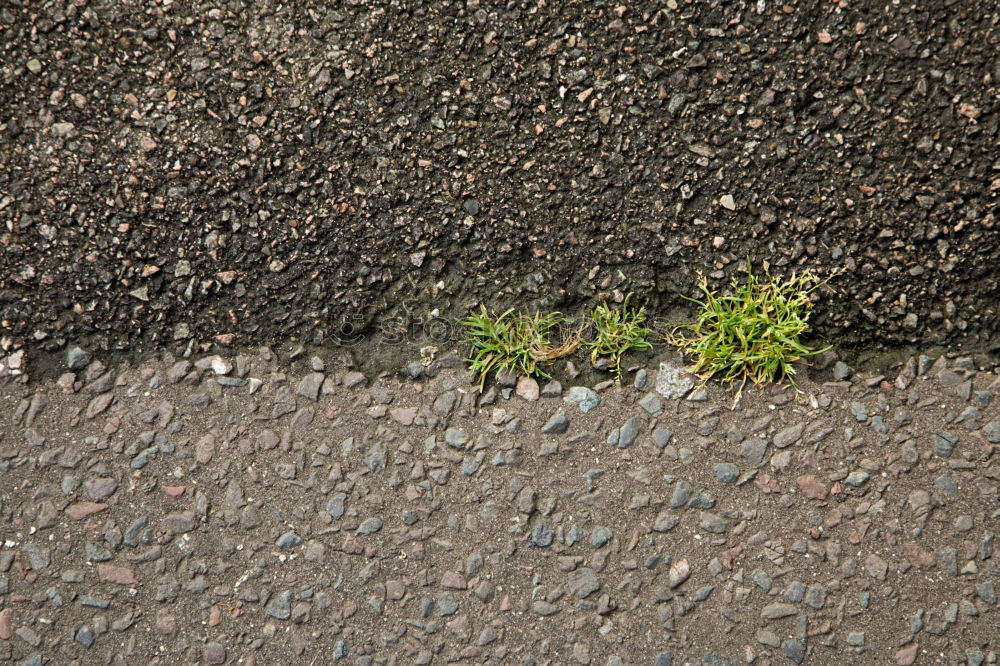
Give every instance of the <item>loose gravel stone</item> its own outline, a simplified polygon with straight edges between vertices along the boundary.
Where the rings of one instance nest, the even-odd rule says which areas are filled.
[[[562,384],[557,380],[550,380],[541,388],[541,396],[549,398],[559,398],[562,394]]]
[[[805,428],[805,423],[799,423],[788,427],[776,433],[773,438],[774,446],[780,449],[785,448],[797,442],[801,437]]]
[[[94,632],[89,627],[83,626],[76,630],[74,634],[74,640],[82,645],[86,648],[89,648],[93,646],[95,639]]]
[[[668,574],[669,578],[669,585],[671,589],[677,588],[689,578],[691,571],[689,563],[687,559],[683,558],[671,564]]]
[[[591,545],[596,548],[601,548],[613,539],[613,532],[608,528],[603,526],[599,526],[594,528],[591,534]]]
[[[965,652],[967,666],[980,666],[985,662],[986,658],[985,654],[980,650],[973,648],[968,648]]]
[[[666,651],[657,654],[654,661],[654,666],[673,666],[673,651]]]
[[[66,365],[69,370],[83,370],[91,361],[91,354],[80,347],[75,345],[68,348],[66,354]]]
[[[652,434],[652,438],[657,448],[664,449],[670,442],[673,436],[672,431],[666,428],[655,428]]]
[[[51,562],[51,552],[50,548],[31,543],[23,545],[22,551],[26,556],[30,567],[34,571],[40,571],[48,568]]]
[[[180,534],[190,532],[194,530],[196,525],[196,518],[193,511],[185,511],[167,515],[161,521],[161,527],[170,532],[176,534]]]
[[[13,631],[11,621],[13,611],[10,607],[0,610],[0,640],[9,640],[13,635]]]
[[[335,520],[339,520],[344,516],[345,510],[345,502],[348,496],[344,493],[335,493],[327,503],[326,508],[327,513]]]
[[[679,399],[684,397],[691,389],[694,385],[694,382],[690,375],[681,367],[670,363],[661,363],[659,367],[655,388],[656,392],[665,398],[670,399]]]
[[[202,647],[202,659],[207,664],[224,664],[227,658],[227,651],[225,647],[216,642],[211,642]]]
[[[982,431],[984,435],[990,443],[1000,443],[1000,421],[993,421],[983,426]]]
[[[285,620],[291,618],[291,611],[292,591],[285,590],[272,597],[265,606],[265,613],[269,616],[281,620]]]
[[[781,602],[777,602],[765,606],[761,612],[761,617],[770,620],[775,620],[795,615],[797,611],[793,605]]]
[[[844,482],[851,486],[858,487],[867,482],[870,476],[867,472],[861,471],[856,471],[849,474]]]
[[[611,432],[608,438],[607,443],[612,446],[616,446],[621,449],[627,448],[634,444],[638,436],[641,425],[641,421],[636,417],[632,417],[625,422],[621,427]]]
[[[563,398],[566,403],[577,404],[582,412],[586,413],[597,407],[601,404],[601,400],[598,394],[589,388],[581,386],[572,386]]]
[[[739,468],[735,465],[731,463],[719,463],[713,466],[713,471],[717,479],[721,482],[727,484],[733,483],[739,478],[740,472]]]
[[[773,586],[773,582],[770,576],[764,571],[760,569],[756,569],[751,574],[751,579],[765,592],[769,592]]]
[[[794,603],[798,603],[802,601],[806,590],[806,588],[804,584],[798,581],[792,581],[785,589],[785,596],[787,600]]]
[[[131,568],[101,563],[103,564],[98,564],[98,576],[101,581],[113,583],[126,586],[135,586],[140,582]]]
[[[464,431],[453,428],[450,428],[445,431],[445,443],[456,449],[464,449],[470,441],[470,436]]]
[[[663,412],[663,404],[659,397],[652,393],[647,393],[639,402],[639,406],[651,416],[656,417],[660,416]]]
[[[816,583],[808,587],[804,600],[807,605],[817,610],[821,609],[825,606],[827,592],[825,587],[822,584]]]
[[[114,555],[101,544],[93,542],[87,542],[84,550],[86,558],[88,562],[104,562],[112,560]]]
[[[669,502],[670,508],[680,508],[685,506],[691,498],[695,490],[692,484],[685,480],[680,480],[675,483]]]
[[[790,639],[782,642],[782,652],[787,658],[797,664],[801,664],[805,658],[806,654],[805,647],[802,642],[796,639]]]
[[[821,500],[826,498],[829,492],[826,486],[816,477],[812,475],[804,475],[797,478],[796,481],[802,494],[807,498]]]
[[[294,532],[290,531],[281,535],[277,540],[275,544],[278,548],[287,549],[295,547],[303,543],[303,539]]]
[[[548,434],[558,434],[565,433],[569,425],[569,421],[563,409],[558,409],[548,420],[542,428],[542,432]]]
[[[379,532],[382,528],[383,524],[380,518],[374,517],[363,520],[354,533],[358,535],[370,535]]]
[[[533,530],[531,540],[534,546],[542,548],[549,547],[553,543],[554,537],[554,532],[546,524],[541,523]]]
[[[522,376],[517,381],[515,390],[517,395],[526,401],[533,402],[539,400],[540,392],[538,383],[533,377]]]
[[[946,458],[950,457],[958,441],[957,436],[945,431],[938,431],[934,433],[934,451],[939,457]]]
[[[710,533],[717,534],[722,534],[728,531],[729,527],[729,522],[721,516],[708,512],[701,512],[699,515],[699,527]]]
[[[449,592],[445,592],[437,596],[434,602],[437,608],[439,615],[443,617],[448,617],[457,613],[459,609],[459,605],[453,593]],[[465,589],[461,586],[465,583],[458,581],[441,582],[445,586],[457,586],[453,589]]]
[[[580,599],[584,599],[594,592],[598,591],[601,586],[595,571],[589,567],[584,567],[569,573],[568,578],[568,586],[571,594]]]
[[[657,532],[668,532],[678,525],[681,519],[675,515],[665,511],[658,514],[653,524],[652,529]]]
[[[122,542],[127,546],[134,548],[139,545],[139,540],[143,532],[149,524],[149,516],[141,516],[134,520],[122,536]]]
[[[767,442],[759,438],[751,438],[740,443],[740,456],[747,461],[750,465],[757,466],[762,463],[766,454],[767,446]]]
[[[325,375],[320,372],[313,372],[303,377],[296,386],[296,394],[306,398],[314,402],[318,401],[320,391],[325,380]]]
[[[982,601],[990,605],[996,605],[998,599],[994,584],[991,582],[987,582],[983,583],[977,583],[975,587],[977,594]]]
[[[888,569],[888,564],[883,558],[876,554],[869,554],[865,560],[865,566],[866,570],[870,576],[879,580],[885,580]]]
[[[537,615],[544,617],[547,617],[555,614],[559,612],[558,607],[551,603],[541,600],[532,602],[532,612]]]

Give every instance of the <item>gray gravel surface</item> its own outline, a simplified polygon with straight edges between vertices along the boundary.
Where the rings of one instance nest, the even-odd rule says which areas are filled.
[[[484,393],[444,358],[431,365],[421,380],[365,375],[326,358],[279,359],[267,348],[233,358],[164,356],[133,367],[92,358],[54,381],[32,381],[4,357],[0,395],[0,663],[225,664],[310,663],[385,664],[995,664],[999,568],[994,534],[1000,529],[998,375],[967,358],[911,359],[889,378],[854,371],[848,380],[834,380],[832,368],[802,370],[800,394],[781,388],[748,388],[733,409],[733,394],[713,384],[673,398],[605,382],[597,393],[551,383],[541,392],[491,387]],[[673,391],[682,374],[668,364],[643,370],[641,384]]]

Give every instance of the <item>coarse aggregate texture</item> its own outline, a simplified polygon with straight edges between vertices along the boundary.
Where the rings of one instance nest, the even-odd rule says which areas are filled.
[[[971,352],[997,348],[1000,236],[997,226],[1000,16],[993,2],[770,1],[609,3],[586,1],[242,2],[8,1],[0,8],[0,331],[5,341],[55,351],[82,341],[90,349],[198,351],[199,345],[310,343],[411,330],[437,314],[462,317],[472,306],[536,306],[573,313],[633,290],[654,317],[668,316],[694,288],[697,270],[724,287],[748,259],[786,274],[794,269],[843,270],[814,318],[819,335],[844,347],[961,344]]]
[[[671,360],[584,389],[562,370],[540,390],[524,382],[478,390],[455,357],[439,357],[414,377],[367,375],[322,355],[288,358],[263,347],[247,355],[178,358],[168,353],[134,366],[93,355],[81,368],[77,349],[59,379],[36,379],[23,372],[24,351],[0,361],[0,664],[267,664],[271,663],[468,664],[993,664],[997,656],[1000,407],[997,367],[982,367],[969,357],[911,357],[887,377],[853,370],[828,353],[799,374],[800,394],[783,387],[748,387],[734,407],[732,390],[691,382]]]

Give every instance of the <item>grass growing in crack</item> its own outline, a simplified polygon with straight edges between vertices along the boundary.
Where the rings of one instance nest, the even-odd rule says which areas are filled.
[[[579,333],[571,335],[563,342],[556,344],[553,340],[560,326],[569,321],[559,313],[533,314],[509,309],[499,315],[492,315],[483,306],[479,313],[474,313],[460,323],[465,331],[464,343],[471,345],[471,353],[467,361],[474,376],[480,378],[480,390],[484,389],[488,374],[510,371],[520,375],[550,377],[540,366],[574,352],[579,345]]]
[[[742,380],[737,399],[748,379],[758,384],[785,378],[794,386],[795,362],[803,358],[824,352],[830,348],[811,349],[800,342],[799,337],[810,330],[808,323],[813,304],[809,296],[831,279],[821,280],[809,270],[780,282],[772,279],[765,266],[766,281],[761,281],[752,271],[748,260],[746,283],[740,284],[734,277],[731,295],[721,295],[709,289],[706,278],[700,274],[698,286],[704,296],[701,300],[684,297],[698,305],[698,321],[678,327],[689,329],[691,336],[672,335],[668,341],[694,356],[697,360],[691,370],[705,380],[718,375],[725,382]]]
[[[621,379],[621,360],[626,351],[652,348],[647,338],[651,330],[644,327],[646,316],[644,308],[629,308],[628,302],[632,294],[628,294],[620,309],[613,309],[604,302],[595,307],[590,316],[597,337],[582,343],[591,349],[591,363],[596,363],[600,357],[609,357],[612,371]]]

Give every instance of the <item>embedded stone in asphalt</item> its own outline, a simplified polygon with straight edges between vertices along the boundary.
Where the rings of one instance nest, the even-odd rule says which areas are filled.
[[[548,547],[553,543],[554,537],[554,533],[546,524],[542,523],[535,528],[532,534],[532,544],[537,547]]]
[[[600,589],[601,585],[594,570],[588,567],[584,567],[568,573],[568,586],[571,594],[580,599],[583,599]]]
[[[775,448],[785,448],[793,444],[799,440],[803,433],[805,428],[805,423],[798,423],[781,430],[774,435],[773,440]]]
[[[291,617],[291,608],[292,592],[289,590],[285,590],[272,597],[270,601],[266,604],[265,609],[266,614],[277,619],[284,620]]]
[[[780,619],[786,617],[797,614],[796,608],[791,604],[781,602],[777,602],[766,605],[761,611],[761,617],[770,620]]]
[[[958,437],[946,431],[938,431],[934,433],[934,451],[939,457],[946,458],[950,457],[958,441]]]
[[[550,434],[560,434],[566,432],[569,422],[563,409],[558,409],[548,420],[543,426],[541,430],[543,433]]]
[[[590,388],[582,386],[573,386],[568,390],[567,395],[562,399],[567,403],[573,403],[577,404],[582,412],[586,413],[599,406],[601,402],[599,395]]]
[[[670,442],[673,436],[672,430],[660,427],[653,430],[652,437],[655,445],[660,449],[664,449]]]
[[[286,549],[301,545],[303,541],[295,532],[290,531],[281,535],[277,540],[275,545],[279,548]]]
[[[665,398],[672,399],[679,399],[684,397],[691,389],[695,384],[690,374],[686,372],[683,368],[671,363],[664,362],[660,364],[655,387],[656,392]]]
[[[731,463],[719,463],[713,466],[713,472],[721,483],[729,484],[733,483],[738,479],[740,472],[739,468],[735,465]]]
[[[379,532],[382,528],[383,524],[380,518],[372,517],[371,518],[365,519],[358,527],[355,533],[358,535],[370,535]]]
[[[612,431],[608,438],[607,443],[612,446],[616,446],[621,449],[629,448],[636,440],[641,426],[641,421],[636,417],[632,417],[625,422],[621,427]]]
[[[301,396],[306,398],[314,402],[318,401],[320,391],[326,376],[320,372],[314,372],[306,375],[300,380],[296,388],[296,393]]]

